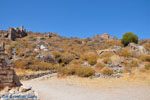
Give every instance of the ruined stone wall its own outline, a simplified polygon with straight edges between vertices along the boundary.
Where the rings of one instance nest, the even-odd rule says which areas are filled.
[[[9,59],[8,55],[5,53],[4,45],[2,42],[0,49],[0,88],[2,88],[8,86],[18,86],[22,84],[19,82],[19,80],[16,75],[14,71],[14,66],[13,62]]]
[[[16,28],[15,29],[10,27],[8,31],[8,38],[11,40],[15,41],[17,37],[18,38],[21,38],[27,36],[27,33],[23,30],[23,26],[22,25],[20,29]]]

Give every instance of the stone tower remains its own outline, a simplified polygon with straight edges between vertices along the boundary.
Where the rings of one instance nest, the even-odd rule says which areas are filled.
[[[5,46],[4,42],[2,42],[0,48],[0,88],[3,88],[7,86],[13,87],[11,86],[20,86],[21,84],[18,77],[17,76],[14,71],[14,65],[12,61],[10,60],[8,56],[5,52]]]
[[[14,28],[10,27],[8,30],[8,39],[15,41],[17,37],[18,38],[21,38],[27,36],[27,34],[25,30],[23,30],[23,26],[21,25],[20,29],[18,28]]]
[[[23,32],[23,28],[24,28],[22,24],[20,27],[20,31]]]

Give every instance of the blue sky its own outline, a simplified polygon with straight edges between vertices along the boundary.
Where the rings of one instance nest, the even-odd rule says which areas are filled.
[[[10,26],[15,27],[20,27],[20,25],[25,25],[23,26],[27,29],[25,30],[30,30],[36,32],[54,32],[58,33],[62,36],[73,37],[77,37],[82,38],[91,37],[97,34],[109,33],[112,36],[116,36],[120,39],[124,33],[127,32],[133,32],[138,35],[140,39],[146,38],[150,38],[150,0],[1,0],[0,3],[0,30],[7,30]]]

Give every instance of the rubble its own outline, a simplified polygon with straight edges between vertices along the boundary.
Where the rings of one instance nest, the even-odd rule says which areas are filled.
[[[38,93],[31,89],[33,88],[29,87],[17,87],[9,88],[11,87],[6,87],[2,92],[1,90],[0,96],[0,100],[39,100]]]

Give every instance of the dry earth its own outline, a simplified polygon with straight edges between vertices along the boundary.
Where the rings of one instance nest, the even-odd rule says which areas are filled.
[[[99,79],[76,78],[78,77],[57,78],[56,76],[58,75],[54,74],[51,74],[53,75],[46,75],[46,76],[31,80],[21,82],[26,86],[32,86],[34,90],[38,92],[39,94],[40,100],[150,100],[150,85],[146,84],[144,86],[143,82],[142,84],[136,84],[128,85],[130,84],[125,85],[126,83],[125,84],[121,86],[121,85],[117,87],[118,86],[115,86],[113,82],[108,84],[111,84],[109,85],[105,85],[102,83],[103,85],[101,87],[97,80]],[[103,81],[105,82],[107,79]],[[97,84],[99,84],[99,88]],[[92,83],[93,81],[94,83],[94,84]]]

